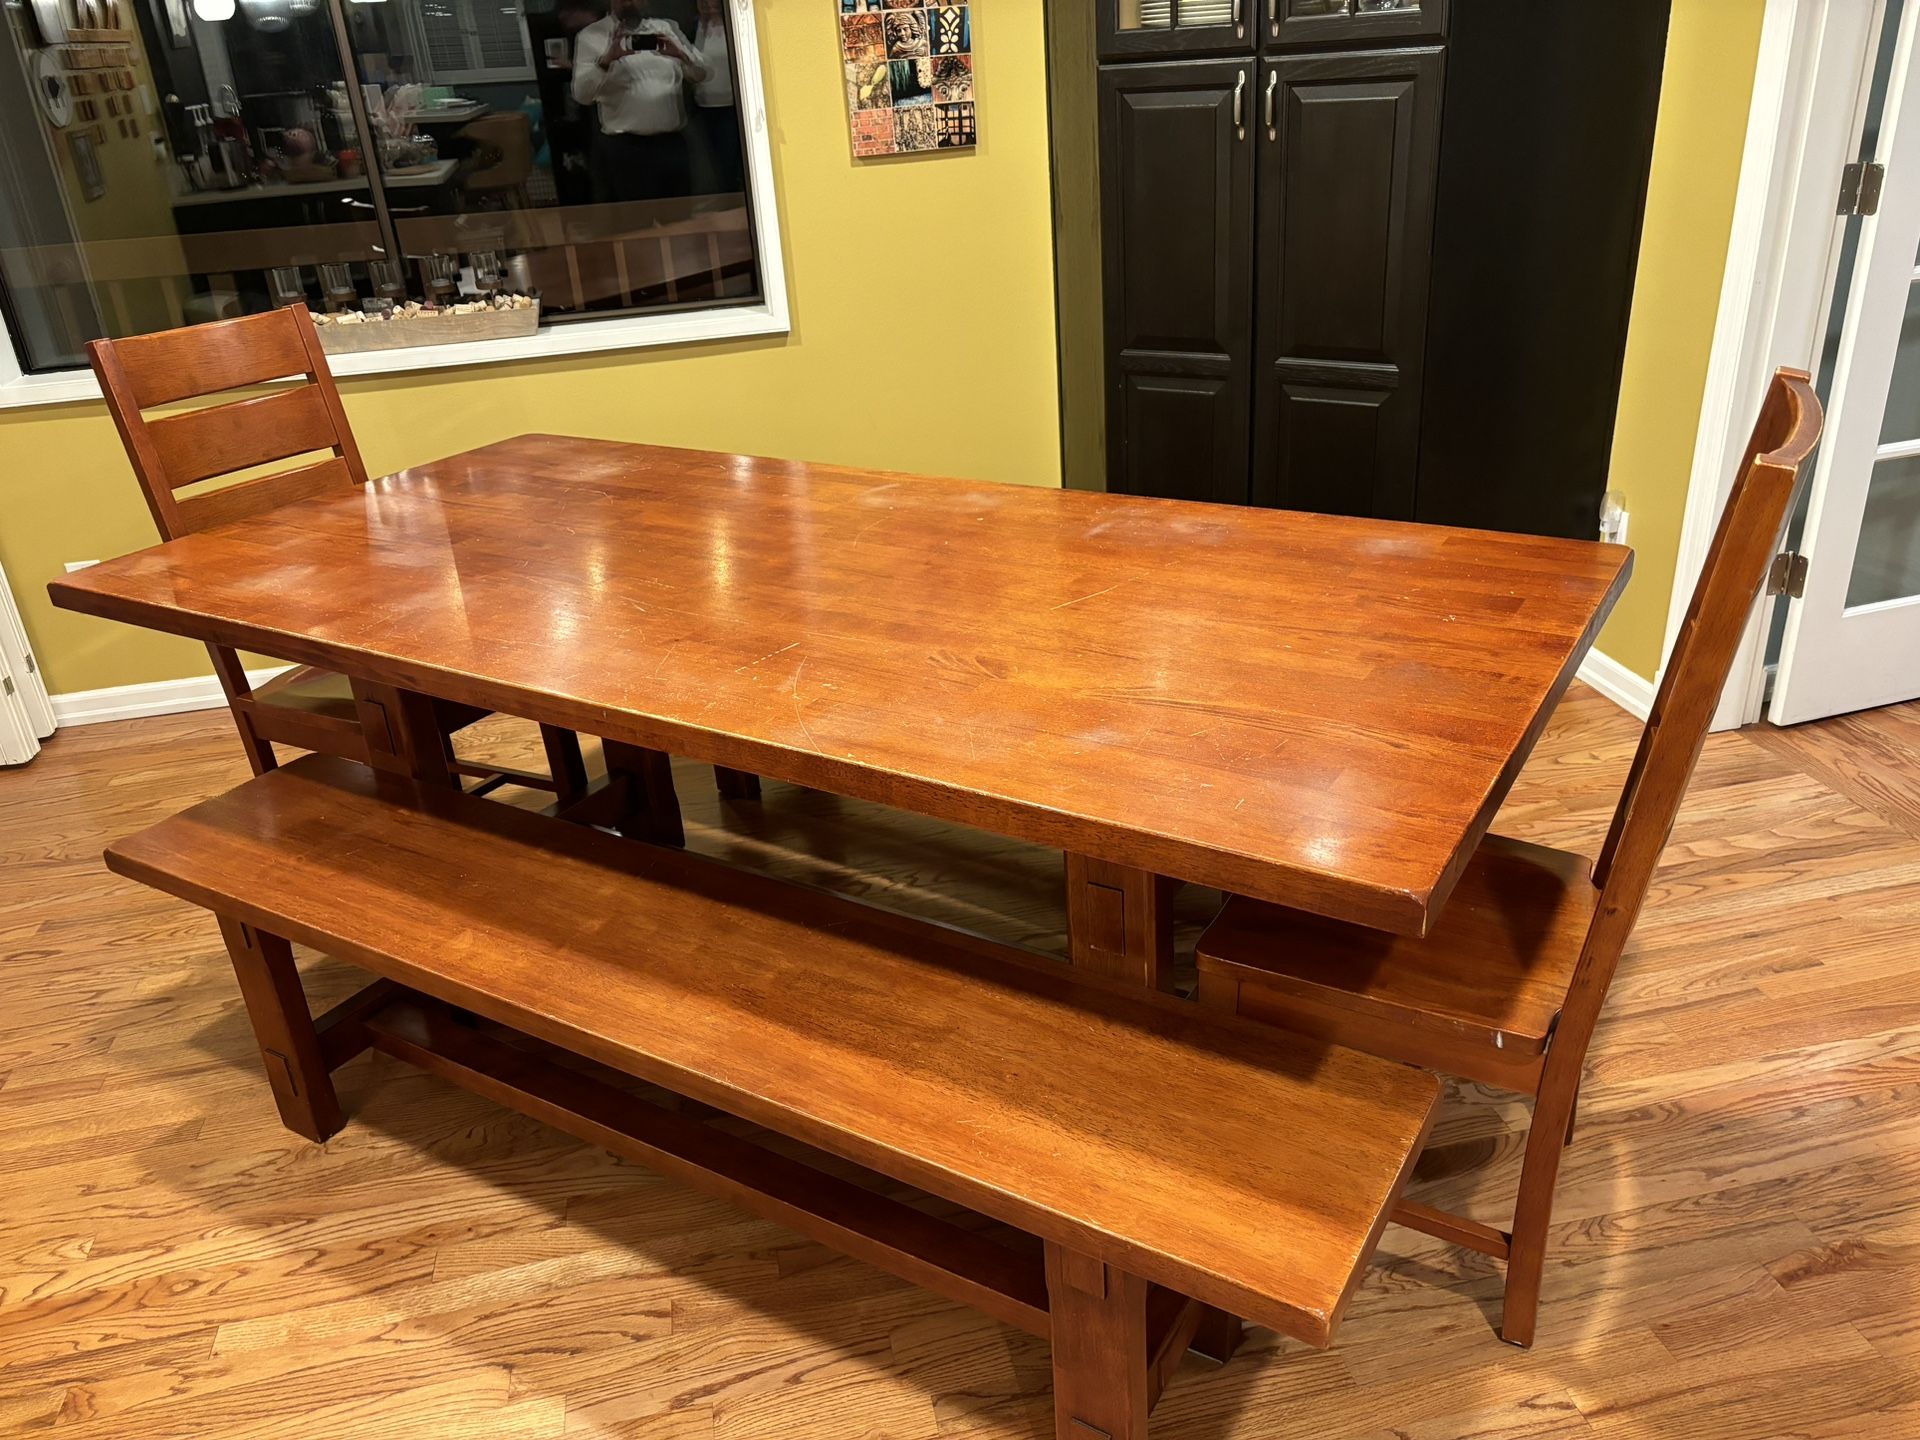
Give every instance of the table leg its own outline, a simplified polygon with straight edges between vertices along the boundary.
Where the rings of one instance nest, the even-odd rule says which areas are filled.
[[[715,765],[716,784],[721,797],[731,800],[759,800],[761,796],[761,781],[757,774]]]
[[[625,812],[614,825],[623,835],[677,848],[685,843],[684,828],[672,774],[670,757],[658,751],[603,738],[602,744],[609,780],[625,780],[629,791]]]
[[[458,789],[459,783],[451,745],[436,715],[433,699],[425,694],[354,679],[352,685],[372,768]]]
[[[1071,962],[1095,974],[1134,981],[1143,987],[1166,990],[1171,987],[1172,961],[1171,899],[1177,883],[1145,871],[1069,853],[1066,858],[1068,932]]]

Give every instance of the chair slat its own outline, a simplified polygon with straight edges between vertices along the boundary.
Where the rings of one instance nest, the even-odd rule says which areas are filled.
[[[319,386],[304,385],[278,393],[150,420],[149,433],[164,468],[167,482],[175,491],[194,482],[313,451],[331,449],[336,442],[335,427]]]
[[[184,399],[312,372],[312,364],[301,333],[283,310],[112,341],[137,407],[144,409]]]
[[[336,456],[321,462],[179,500],[177,506],[185,531],[197,531],[238,520],[331,491],[349,489],[355,484],[345,461]]]

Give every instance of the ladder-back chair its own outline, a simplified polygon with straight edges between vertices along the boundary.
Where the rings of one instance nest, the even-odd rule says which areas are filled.
[[[1197,946],[1201,1001],[1297,1031],[1535,1098],[1511,1232],[1418,1204],[1401,1202],[1395,1221],[1507,1262],[1503,1338],[1520,1346],[1531,1345],[1558,1167],[1572,1131],[1583,1064],[1606,994],[1667,842],[1750,613],[1779,546],[1801,470],[1822,433],[1822,409],[1805,373],[1783,369],[1775,376],[1692,600],[1598,860],[1489,834],[1470,861],[1432,932],[1422,939],[1388,935],[1241,898],[1232,899]]]
[[[262,314],[88,345],[89,357],[160,535],[164,541],[266,512],[279,506],[365,484],[366,472],[309,312],[299,304]],[[342,675],[312,666],[295,667],[253,688],[234,649],[210,644],[209,653],[254,773],[276,768],[275,743],[366,762],[368,754],[350,682]],[[488,712],[436,699],[435,717],[453,774],[479,777],[481,791],[510,781],[554,791],[563,803],[585,793],[587,778],[576,735],[562,728],[540,727],[552,777],[460,762],[452,756],[450,735]],[[301,382],[262,395],[151,417],[147,410],[291,377]],[[216,488],[194,488],[239,472],[324,452],[323,458]]]

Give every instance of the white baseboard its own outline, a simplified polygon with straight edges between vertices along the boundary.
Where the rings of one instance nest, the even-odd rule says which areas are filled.
[[[1589,652],[1578,672],[1578,678],[1627,711],[1639,720],[1645,721],[1651,712],[1655,691],[1653,683],[1602,652],[1595,650]]]
[[[50,701],[56,722],[64,727],[224,707],[227,701],[216,677],[211,674],[183,679],[111,687],[52,695]],[[270,667],[246,672],[250,684],[258,686],[282,672],[286,667]]]

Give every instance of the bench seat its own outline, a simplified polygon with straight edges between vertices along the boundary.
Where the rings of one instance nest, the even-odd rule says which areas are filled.
[[[110,869],[218,912],[226,923],[313,946],[418,992],[916,1186],[1153,1284],[1324,1346],[1431,1124],[1438,1082],[1415,1069],[1210,1014],[1171,997],[1082,982],[1064,965],[701,859],[315,756],[259,777],[109,848]],[[431,1050],[416,1016],[411,1042],[389,1021],[394,1046]]]

